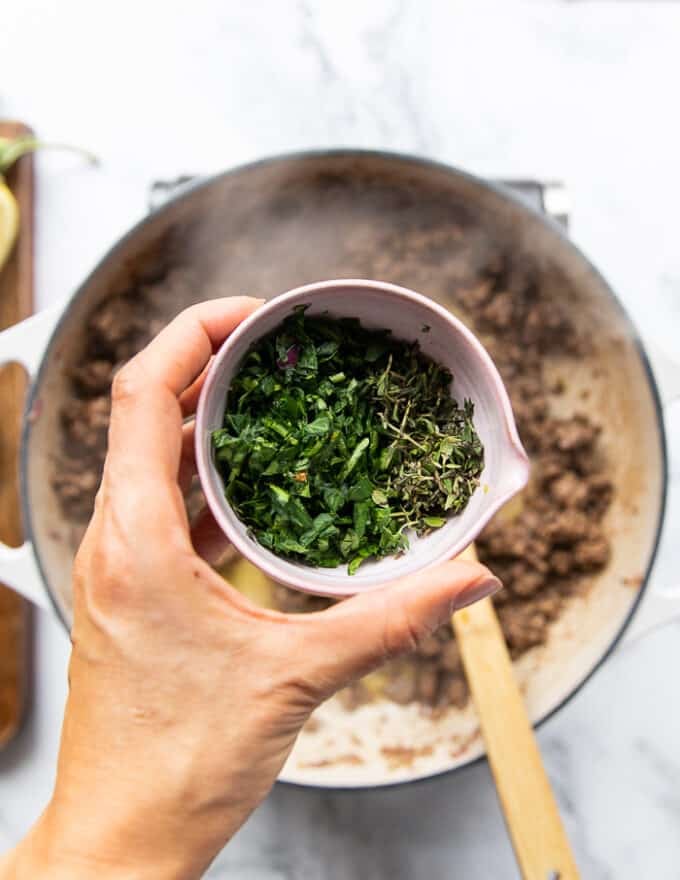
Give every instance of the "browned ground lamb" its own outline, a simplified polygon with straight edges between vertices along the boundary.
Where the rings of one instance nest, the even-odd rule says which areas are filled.
[[[611,500],[612,488],[600,447],[598,426],[583,414],[565,419],[551,415],[550,396],[561,392],[560,384],[549,389],[544,373],[544,357],[554,352],[581,357],[584,347],[559,304],[546,298],[533,280],[530,266],[517,267],[497,256],[478,277],[463,279],[451,295],[456,304],[472,317],[508,386],[521,436],[532,460],[532,478],[518,513],[510,518],[498,515],[478,539],[478,556],[502,578],[506,588],[493,598],[513,657],[545,642],[551,625],[572,595],[583,591],[589,576],[606,566],[611,548],[600,523]],[[53,482],[65,514],[72,522],[84,524],[91,513],[105,455],[110,385],[117,369],[165,323],[157,311],[166,281],[159,279],[109,299],[91,315],[87,328],[87,348],[81,363],[72,373],[73,398],[62,410],[62,452]],[[459,654],[450,626],[445,626],[422,643],[415,655],[386,666],[382,695],[401,704],[417,701],[435,713],[450,705],[463,706],[468,697]],[[323,608],[329,601],[278,587],[275,601],[281,610],[300,612]],[[342,697],[350,707],[372,698],[364,683],[347,688]],[[193,512],[201,503],[195,490],[189,502]]]

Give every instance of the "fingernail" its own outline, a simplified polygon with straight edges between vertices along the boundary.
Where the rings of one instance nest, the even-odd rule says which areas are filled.
[[[457,611],[482,599],[491,596],[499,591],[503,586],[500,580],[494,576],[486,576],[481,579],[469,585],[460,593],[456,597],[453,604],[453,610]]]

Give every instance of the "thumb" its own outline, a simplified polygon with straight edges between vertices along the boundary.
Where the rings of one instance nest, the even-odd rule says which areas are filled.
[[[450,619],[453,612],[498,591],[503,585],[485,566],[475,562],[454,560],[434,568],[424,570],[380,589],[353,597],[323,612],[307,617],[316,619],[306,637],[314,643],[314,650],[306,655],[315,657],[314,669],[310,670],[323,690],[332,692],[398,654],[415,650],[421,640]]]

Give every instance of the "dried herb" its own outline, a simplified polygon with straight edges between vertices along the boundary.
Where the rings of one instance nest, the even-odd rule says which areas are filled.
[[[418,345],[395,340],[386,332],[367,331],[357,320],[308,317],[300,307],[273,333],[262,340],[246,355],[229,391],[223,427],[213,433],[214,458],[224,478],[226,498],[260,544],[283,556],[315,566],[334,567],[346,563],[351,575],[365,559],[399,553],[407,547],[409,530],[421,535],[442,526],[450,515],[460,513],[477,487],[483,466],[483,448],[473,423],[473,403],[467,399],[461,408],[451,396],[452,375],[420,353]]]

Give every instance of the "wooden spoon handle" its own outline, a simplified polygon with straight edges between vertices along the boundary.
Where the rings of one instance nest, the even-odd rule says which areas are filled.
[[[484,599],[454,614],[452,620],[468,682],[478,715],[492,773],[519,867],[524,880],[577,880],[579,874],[514,673],[506,644],[492,601]],[[472,546],[462,557],[477,558]]]

